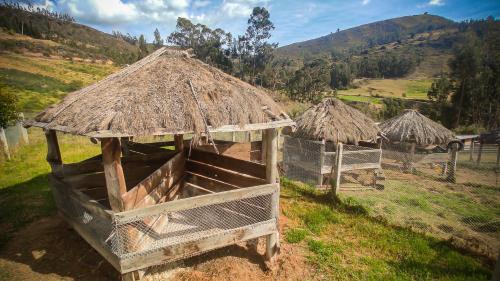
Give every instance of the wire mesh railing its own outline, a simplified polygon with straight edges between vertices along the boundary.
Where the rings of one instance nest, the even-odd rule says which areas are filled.
[[[412,151],[411,145],[384,145],[381,150],[381,154],[376,155],[376,150],[358,153],[349,156],[350,151],[360,151],[359,147],[344,146],[342,165],[373,162],[381,155],[379,168],[348,170],[341,169],[339,197],[346,203],[361,206],[371,216],[382,219],[392,224],[409,228],[442,239],[449,239],[458,245],[496,259],[500,245],[500,170],[496,161],[498,154],[498,146],[483,146],[481,160],[478,164],[479,147],[475,146],[471,160],[470,151],[457,151],[454,157],[452,149],[436,148],[432,150],[418,147]],[[311,166],[317,166],[320,150],[317,146],[296,145],[285,153],[307,154],[309,158],[295,155],[283,156],[296,161],[311,161]],[[316,185],[311,179],[311,172],[294,171],[292,179]],[[285,177],[289,176],[288,172],[285,168]]]

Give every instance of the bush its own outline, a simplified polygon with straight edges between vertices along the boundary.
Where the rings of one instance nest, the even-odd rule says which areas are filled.
[[[17,104],[18,100],[16,96],[9,92],[4,91],[0,85],[0,127],[4,128],[10,125],[17,120],[18,116],[18,111]]]

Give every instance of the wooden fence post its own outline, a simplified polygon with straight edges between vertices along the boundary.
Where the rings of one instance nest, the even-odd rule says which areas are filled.
[[[319,164],[320,162],[319,170],[318,181],[318,185],[321,186],[323,185],[323,178],[322,169],[324,165],[325,157],[325,148],[326,144],[324,138],[321,143],[320,151],[320,155]]]
[[[54,172],[59,169],[62,165],[62,160],[57,138],[56,131],[52,130],[45,130],[45,134],[47,142],[47,149],[48,147],[47,155],[46,159],[50,166],[51,166],[52,172]]]
[[[29,143],[28,132],[27,134],[27,129],[23,127],[24,116],[23,113],[20,113],[19,115],[19,119],[16,125],[18,129],[19,133],[20,134],[24,144],[28,144]]]
[[[121,165],[121,153],[120,142],[118,138],[102,138],[101,143],[102,155],[106,184],[107,191],[111,208],[115,212],[124,211],[124,205],[122,195],[127,192],[125,179],[122,166]]]
[[[449,163],[448,174],[447,179],[449,182],[456,183],[456,170],[458,155],[458,145],[457,143],[453,143],[452,145],[451,152],[450,165]]]
[[[341,170],[343,154],[343,144],[339,142],[337,146],[336,156],[335,160],[334,169],[334,173],[335,173],[332,178],[334,180],[333,185],[333,193],[336,197],[337,196],[339,191],[340,186],[341,174]]]
[[[265,137],[266,145],[266,181],[269,183],[275,183],[279,182],[278,180],[277,159],[278,135],[276,129],[272,128],[273,129],[267,129],[263,131],[263,140]],[[276,260],[277,254],[279,250],[279,236],[278,231],[271,234],[266,237],[266,257],[273,265]],[[279,191],[277,194],[273,194],[273,197],[271,203],[271,216],[276,219],[276,226],[279,231]]]
[[[480,144],[477,158],[477,164],[479,165],[481,161],[482,152],[484,144],[482,140],[480,140]]]
[[[469,161],[473,161],[474,145],[474,139],[471,139],[470,149],[469,154]]]
[[[4,156],[7,160],[9,160],[11,159],[9,150],[8,145],[4,128],[0,127],[0,145],[2,148],[2,152]]]

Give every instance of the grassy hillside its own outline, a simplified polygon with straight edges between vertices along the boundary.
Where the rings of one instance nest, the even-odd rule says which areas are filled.
[[[18,38],[3,38],[0,44],[1,49],[12,51],[19,51],[19,49],[26,49],[32,52],[43,53],[46,55],[54,55],[64,57],[75,57],[87,59],[111,60],[116,63],[121,64],[133,62],[137,60],[139,50],[137,46],[130,44],[123,40],[116,38],[109,34],[105,33],[84,25],[68,21],[64,21],[40,14],[28,12],[23,10],[12,8],[6,5],[0,5],[0,26],[12,34],[16,33],[19,34],[23,33],[33,38],[49,40],[55,42],[49,47],[45,44],[40,44],[35,40],[18,40]]]
[[[397,18],[371,23],[329,34],[325,36],[302,42],[295,43],[278,48],[277,53],[282,56],[301,58],[306,58],[310,56],[315,56],[332,52],[353,51],[371,47],[373,45],[382,45],[411,37],[415,38],[415,35],[427,32],[427,31],[448,28],[453,26],[453,22],[442,17],[424,14],[424,15],[409,16]]]
[[[79,60],[69,60],[56,57],[45,57],[39,54],[33,53],[15,54],[17,53],[2,53],[0,56],[0,91],[15,93],[19,100],[20,110],[30,115],[43,109],[48,106],[57,102],[69,92],[73,91],[97,81],[114,72],[120,68],[110,63],[102,63]],[[45,40],[37,40],[38,44],[48,45],[55,44],[51,41]]]

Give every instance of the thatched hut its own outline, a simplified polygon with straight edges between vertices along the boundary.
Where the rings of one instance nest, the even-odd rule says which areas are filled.
[[[414,109],[407,109],[397,116],[383,122],[379,125],[385,137],[389,142],[384,153],[386,157],[402,162],[404,170],[409,172],[413,171],[415,163],[426,164],[432,164],[440,163],[443,167],[443,174],[448,172],[450,180],[454,181],[454,177],[456,166],[457,151],[462,143],[458,141],[453,141],[456,139],[454,133],[440,124],[426,117]],[[438,149],[437,151],[432,149],[439,146],[447,147],[450,142],[453,142],[451,160],[446,150]],[[452,167],[448,170],[448,162],[452,162]]]
[[[340,177],[340,171],[347,171],[365,169],[379,169],[381,151],[376,142],[379,130],[374,121],[363,113],[335,98],[327,98],[318,104],[311,107],[296,119],[296,130],[290,133],[290,137],[285,137],[284,150],[284,170],[288,177],[319,185],[323,184],[325,175],[330,175],[334,170],[337,177]]]
[[[331,142],[336,144],[340,142],[346,144],[358,145],[359,141],[374,141],[376,140],[380,130],[372,119],[356,109],[335,98],[327,98],[318,104],[311,107],[296,119],[296,129],[292,136],[305,139]]]
[[[267,237],[267,258],[274,258],[279,245],[277,236],[279,185],[277,178],[277,128],[294,124],[265,92],[192,58],[186,52],[163,48],[97,83],[70,94],[60,103],[47,109],[25,124],[45,129],[48,146],[47,160],[52,168],[50,179],[54,196],[60,214],[82,237],[128,279],[138,278],[142,270],[150,266],[191,256],[224,246],[261,237]],[[266,160],[264,165],[196,149],[196,142],[183,141],[183,134],[192,133],[210,138],[212,132],[263,130],[263,137],[266,142]],[[90,137],[92,141],[101,143],[102,154],[78,163],[63,164],[56,131]],[[174,142],[140,143],[132,141],[133,136],[174,135]],[[168,145],[175,145],[175,150],[163,149]]]
[[[454,133],[440,124],[426,117],[414,109],[407,109],[402,114],[382,122],[379,126],[386,138],[390,141],[396,143],[414,143],[419,146],[438,145],[446,144],[450,141],[455,138]]]

